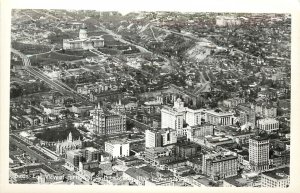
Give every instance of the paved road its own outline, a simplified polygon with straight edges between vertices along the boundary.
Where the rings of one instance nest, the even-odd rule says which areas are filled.
[[[24,70],[31,74],[32,75],[44,81],[53,88],[63,93],[68,94],[83,102],[89,102],[89,99],[79,94],[74,90],[67,85],[58,80],[53,80],[42,72],[41,70],[37,68],[32,66],[28,57],[19,51],[15,49],[11,48],[11,52],[12,52],[17,55],[21,58],[24,65]]]
[[[155,28],[159,30],[163,30],[163,31],[175,34],[189,38],[195,40],[203,42],[203,41],[208,42],[214,44],[208,40],[204,38],[200,38],[195,36],[191,34],[186,34],[174,31],[159,27],[155,26],[150,26],[153,28]]]
[[[123,43],[135,46],[136,47],[141,51],[139,52],[146,53],[152,53],[152,52],[143,47],[140,46],[135,44],[123,39],[121,35],[117,34],[112,31],[108,29],[102,24],[100,24],[100,26],[101,30],[102,30],[109,34],[110,35],[111,35],[117,40]]]

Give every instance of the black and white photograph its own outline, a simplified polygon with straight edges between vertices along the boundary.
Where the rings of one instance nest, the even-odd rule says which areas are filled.
[[[290,184],[290,169],[291,59],[291,13],[245,13],[141,11],[124,13],[116,11],[45,9],[12,9],[11,14],[10,102],[9,123],[9,184],[115,185],[140,186],[232,187],[266,187],[287,188]]]
[[[295,193],[299,191],[300,135],[300,110],[300,4],[299,0],[276,1],[264,0],[257,2],[230,0],[219,1],[215,0],[205,1],[191,0],[170,2],[138,0],[83,1],[55,0],[36,1],[0,0],[0,63],[0,192],[50,192],[112,192],[130,193],[135,192],[228,192],[282,192]]]

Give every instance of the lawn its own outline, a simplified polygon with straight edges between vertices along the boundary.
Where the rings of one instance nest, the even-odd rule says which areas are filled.
[[[51,49],[51,47],[49,46],[33,44],[27,44],[13,41],[11,44],[12,48],[13,48],[17,50],[18,50],[26,55],[35,54],[46,52],[50,51]]]

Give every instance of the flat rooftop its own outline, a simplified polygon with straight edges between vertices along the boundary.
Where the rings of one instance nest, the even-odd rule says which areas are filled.
[[[287,178],[290,174],[290,168],[288,167],[284,167],[286,168],[275,169],[275,170],[263,172],[262,174],[268,176],[277,180],[279,180]]]

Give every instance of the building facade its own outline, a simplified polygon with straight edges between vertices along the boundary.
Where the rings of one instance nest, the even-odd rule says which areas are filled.
[[[170,128],[165,129],[165,128],[163,129],[158,129],[146,130],[145,135],[145,146],[146,148],[155,147],[162,147],[166,145],[173,144],[177,142],[176,131]]]
[[[86,28],[84,24],[83,26],[79,32],[79,37],[74,39],[63,39],[63,49],[66,50],[85,50],[97,48],[102,47],[104,47],[104,39],[100,36],[94,36],[88,37],[87,32],[87,26]]]
[[[182,129],[183,127],[185,111],[184,104],[179,98],[178,100],[174,102],[174,106],[173,108],[169,107],[163,107],[161,111],[161,127],[164,128],[171,128],[177,130],[175,131]]]
[[[101,154],[100,150],[97,149],[92,147],[88,147],[84,149],[84,155],[86,162],[97,161],[101,161]]]
[[[60,155],[65,156],[67,151],[78,149],[82,148],[82,142],[79,137],[77,140],[74,140],[71,132],[70,132],[66,140],[61,142],[58,142],[56,145],[56,153]]]
[[[166,106],[162,108],[161,113],[161,127],[164,128],[170,128],[175,129],[177,133],[181,131],[183,128],[185,123],[186,124],[190,126],[201,125],[201,120],[204,115],[202,109],[196,109],[198,110],[190,109],[184,106],[184,102],[179,98],[175,101],[174,102],[174,106],[172,107],[168,107]]]
[[[66,160],[66,164],[70,169],[74,170],[79,167],[79,163],[83,161],[83,155],[81,150],[79,149],[75,149],[77,150],[73,150],[67,151],[66,156],[67,154]]]
[[[263,138],[259,136],[256,136],[249,139],[249,160],[250,166],[253,171],[265,171],[269,169],[269,149],[270,151],[269,139]]]
[[[285,188],[289,187],[290,181],[290,169],[289,167],[285,167],[285,168],[278,169],[270,171],[264,172],[262,173],[261,180],[261,187],[265,187],[280,188]]]
[[[194,138],[204,138],[206,136],[210,135],[214,135],[214,126],[211,124],[201,124],[203,125],[198,125],[190,127],[188,127],[187,132],[187,139],[191,141],[194,141]]]
[[[270,132],[275,131],[279,129],[279,121],[275,119],[271,118],[267,118],[265,119],[261,119],[257,121],[257,127],[260,129],[265,131],[269,133]]]
[[[114,141],[109,141],[105,142],[105,151],[111,155],[114,158],[129,156],[130,150],[129,142],[128,142],[125,140],[112,140]]]
[[[126,115],[118,114],[105,113],[99,104],[98,107],[96,107],[93,113],[93,119],[94,133],[96,134],[103,135],[117,133],[122,133],[126,131]]]
[[[203,155],[202,168],[202,173],[209,176],[214,179],[222,179],[230,177],[235,176],[237,175],[238,165],[238,161],[237,156],[231,155],[223,155],[205,154]]]
[[[230,112],[225,112],[225,113],[220,111],[220,112],[212,110],[208,110],[210,111],[205,111],[206,117],[206,122],[211,123],[209,124],[220,125],[233,125],[234,123],[234,114]]]

